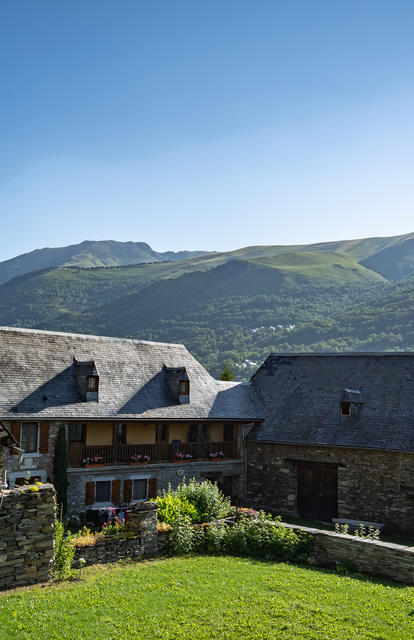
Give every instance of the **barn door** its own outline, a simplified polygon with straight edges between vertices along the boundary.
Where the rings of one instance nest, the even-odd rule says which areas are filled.
[[[307,463],[299,463],[298,468],[298,509],[300,517],[318,520],[328,521],[337,516],[338,493],[337,484],[337,466],[332,466]]]

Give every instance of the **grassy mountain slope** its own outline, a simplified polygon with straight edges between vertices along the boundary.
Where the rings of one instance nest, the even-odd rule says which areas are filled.
[[[233,252],[211,253],[182,260],[125,266],[84,268],[77,266],[50,268],[22,275],[0,285],[0,324],[133,337],[153,340],[183,342],[215,376],[219,374],[226,360],[238,376],[245,379],[269,351],[316,351],[414,349],[414,277],[398,282],[390,282],[387,278],[407,278],[414,267],[410,252],[414,245],[414,234],[392,238],[377,238],[310,245],[301,250],[292,246],[247,247]]]
[[[173,260],[180,260],[208,253],[201,251],[186,251],[157,253],[148,244],[141,242],[90,241],[85,241],[80,244],[57,248],[43,248],[16,257],[6,261],[0,262],[0,284],[20,275],[47,268],[62,266],[97,267],[104,267]]]
[[[402,280],[414,274],[414,234],[410,234],[409,236],[405,236],[403,240],[390,242],[381,250],[361,261],[361,264],[379,273],[388,279],[397,280]]]
[[[203,251],[156,252],[146,243],[103,241],[85,241],[80,244],[57,248],[46,248],[33,251],[0,263],[0,284],[23,274],[58,266],[99,267],[124,266],[134,264],[165,261],[184,261],[188,259],[200,257],[198,264],[200,269],[209,269],[235,258],[248,259],[267,256],[271,257],[294,252],[334,252],[347,255],[357,261],[371,261],[363,264],[386,277],[399,278],[414,274],[414,265],[409,258],[410,241],[414,241],[414,233],[402,236],[349,240],[319,243],[307,245],[286,245],[252,246],[229,252],[211,253]],[[402,261],[403,266],[393,271],[383,266],[383,262],[397,264]],[[392,250],[390,257],[385,253],[377,259],[376,255]]]
[[[235,259],[204,271],[197,269],[198,259],[177,263],[145,265],[112,269],[55,269],[22,276],[0,287],[0,304],[0,324],[10,324],[57,330],[136,337],[155,340],[184,342],[214,374],[218,374],[225,359],[234,366],[244,359],[260,358],[263,350],[256,347],[260,342],[268,351],[276,339],[286,341],[287,327],[293,324],[322,321],[325,317],[337,313],[376,288],[385,287],[383,278],[344,255],[332,253],[312,253],[300,252],[250,260]],[[185,268],[190,271],[180,275]]]

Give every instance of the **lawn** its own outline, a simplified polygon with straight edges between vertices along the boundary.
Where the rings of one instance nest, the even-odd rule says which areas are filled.
[[[149,561],[133,564],[98,566],[86,569],[80,582],[64,583],[42,588],[38,587],[22,589],[0,595],[0,640],[75,640],[98,638],[102,640],[205,639],[267,639],[346,640],[357,639],[406,640],[414,637],[414,588],[358,576],[347,576],[315,568],[229,557],[189,557]]]

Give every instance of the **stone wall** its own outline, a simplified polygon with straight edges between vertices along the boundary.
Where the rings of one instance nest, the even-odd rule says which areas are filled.
[[[333,532],[286,524],[284,522],[284,527],[305,531],[313,537],[314,543],[309,562],[320,566],[334,567],[343,562],[358,571],[372,575],[390,579],[409,584],[414,584],[414,548],[385,542],[354,537],[349,535],[337,534]]]
[[[84,558],[86,565],[101,563],[110,563],[129,558],[132,559],[137,559],[143,556],[153,556],[158,554],[158,536],[157,513],[158,507],[157,503],[145,502],[136,504],[133,511],[130,511],[128,517],[128,527],[131,531],[131,537],[123,539],[115,539],[109,537],[100,541],[93,545],[80,547],[76,548],[73,567],[79,567],[79,559]]]
[[[85,493],[86,483],[90,481],[121,480],[120,504],[124,501],[123,490],[125,479],[156,478],[156,486],[157,492],[167,488],[170,483],[174,489],[181,482],[184,477],[188,480],[194,477],[200,481],[204,480],[208,477],[215,476],[219,482],[226,476],[233,476],[234,480],[234,493],[241,498],[244,492],[244,465],[242,461],[203,462],[193,461],[195,462],[152,464],[140,466],[118,466],[114,465],[88,469],[68,468],[68,478],[69,482],[68,495],[68,514],[75,514],[90,508],[97,509],[103,506],[109,506],[113,504],[103,505],[97,503],[89,506],[85,506]]]
[[[49,485],[40,486],[38,491],[34,491],[28,486],[13,490],[3,490],[0,494],[0,589],[4,589],[44,582],[50,579],[51,564],[53,559],[54,547],[55,493],[53,486]]]
[[[284,515],[298,517],[297,494],[297,461],[305,461],[334,464],[338,464],[338,518],[384,523],[389,531],[397,531],[409,535],[414,535],[414,454],[327,447],[313,447],[250,442],[247,448],[247,481],[246,502],[250,505]]]

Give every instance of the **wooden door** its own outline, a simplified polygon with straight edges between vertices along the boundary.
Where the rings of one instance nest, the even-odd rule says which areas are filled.
[[[323,464],[299,463],[298,468],[298,507],[299,515],[304,518],[319,520],[327,522],[337,516],[338,493],[337,484],[337,467]]]

